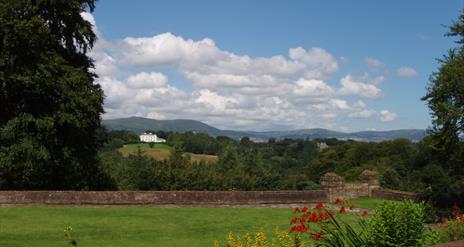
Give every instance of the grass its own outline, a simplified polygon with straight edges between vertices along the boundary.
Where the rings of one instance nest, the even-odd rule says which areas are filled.
[[[290,208],[174,208],[118,207],[95,208],[87,207],[49,207],[21,206],[19,207],[0,207],[0,246],[4,247],[23,246],[64,246],[63,229],[67,226],[73,226],[73,236],[78,242],[78,247],[93,246],[109,246],[113,247],[124,246],[178,246],[198,247],[203,246],[212,246],[215,240],[224,241],[227,233],[231,231],[235,234],[255,233],[262,228],[270,239],[276,227],[283,229],[289,229],[289,220],[295,216]],[[381,203],[379,199],[352,200],[361,206],[375,205]],[[347,222],[354,222],[358,218],[357,214],[343,214],[343,220]]]
[[[260,228],[267,229],[270,234],[277,225],[286,230],[290,218],[292,214],[290,209],[248,208],[148,208],[133,207],[127,208],[84,208],[62,207],[5,207],[0,209],[0,246],[4,247],[15,246],[64,246],[63,233],[64,227],[70,225],[73,229],[73,236],[78,242],[78,246],[190,246],[213,246],[213,241],[225,239],[227,232],[232,231],[239,234],[243,234],[247,232],[257,232]]]
[[[361,198],[359,199],[355,199],[350,201],[349,205],[354,205],[359,208],[366,209],[373,209],[380,205],[384,202],[387,201],[391,201],[389,200],[378,198]]]
[[[154,144],[154,148],[150,148],[149,143],[142,143],[138,144],[127,144],[118,150],[125,156],[127,156],[130,154],[134,154],[137,150],[139,148],[146,154],[151,157],[157,160],[164,160],[168,159],[173,148],[166,144],[158,143]],[[218,158],[216,155],[196,154],[190,153],[186,153],[186,155],[189,155],[192,161],[197,161],[214,162],[218,160]]]

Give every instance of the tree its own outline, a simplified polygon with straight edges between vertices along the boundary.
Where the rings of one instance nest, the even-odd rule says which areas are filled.
[[[427,102],[430,109],[433,120],[432,121],[433,126],[431,132],[436,142],[435,146],[440,152],[444,156],[445,160],[449,161],[459,148],[461,142],[464,135],[464,41],[464,12],[457,21],[453,23],[447,36],[458,36],[461,38],[456,42],[461,45],[456,48],[449,50],[447,55],[440,59],[439,58],[440,66],[437,72],[433,73],[430,79],[430,83],[427,89],[427,93],[422,99]]]
[[[458,20],[452,23],[450,30],[446,35],[460,38],[457,42],[458,47],[449,50],[443,58],[439,60],[440,66],[437,72],[433,73],[430,79],[430,83],[427,89],[427,93],[422,99],[428,103],[432,117],[432,122],[433,126],[431,130],[433,153],[433,162],[440,165],[445,171],[444,177],[450,176],[450,181],[456,181],[451,184],[439,184],[434,180],[429,181],[431,189],[443,186],[450,187],[445,196],[439,188],[431,191],[431,196],[432,200],[445,204],[445,202],[451,203],[456,200],[462,200],[458,203],[464,204],[464,190],[462,186],[464,182],[462,178],[464,174],[464,161],[463,157],[464,151],[463,139],[464,135],[464,12],[462,12]]]
[[[97,156],[97,150],[102,144],[98,137],[98,130],[100,126],[100,115],[103,111],[103,92],[99,85],[94,83],[96,76],[92,71],[94,63],[86,54],[92,48],[96,38],[90,23],[82,18],[81,13],[85,10],[94,11],[94,0],[47,1],[43,0],[29,1],[3,0],[0,4],[0,188],[7,189],[100,189],[109,187],[107,176],[104,174]]]

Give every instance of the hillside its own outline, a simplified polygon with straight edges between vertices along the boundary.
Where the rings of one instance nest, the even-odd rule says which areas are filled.
[[[420,141],[426,134],[425,130],[417,129],[410,129],[383,131],[366,131],[347,133],[318,128],[284,131],[265,131],[267,132],[245,131],[221,130],[196,120],[181,119],[173,120],[158,120],[139,117],[131,117],[129,118],[114,119],[108,120],[103,120],[102,124],[111,130],[129,130],[139,134],[147,130],[160,131],[185,132],[191,131],[193,132],[206,133],[212,136],[226,136],[237,139],[247,136],[255,140],[261,141],[265,141],[270,138],[283,139],[287,138],[294,139],[314,139],[318,138],[322,139],[326,138],[349,139],[364,141],[381,141],[402,138],[408,139],[412,141]]]

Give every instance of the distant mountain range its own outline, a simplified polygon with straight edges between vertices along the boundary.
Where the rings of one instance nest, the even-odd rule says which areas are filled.
[[[408,139],[415,142],[420,141],[426,134],[426,130],[416,129],[406,129],[386,131],[366,131],[347,133],[318,128],[284,131],[268,131],[264,132],[223,130],[216,128],[199,121],[186,119],[166,120],[158,120],[139,117],[130,117],[128,118],[103,120],[102,124],[111,130],[129,130],[134,132],[140,134],[148,130],[156,131],[187,132],[189,131],[201,133],[206,133],[212,136],[227,136],[231,138],[238,139],[246,136],[255,141],[266,141],[270,138],[283,139],[287,138],[294,139],[307,139],[326,138],[349,139],[361,141],[381,141],[402,138]]]

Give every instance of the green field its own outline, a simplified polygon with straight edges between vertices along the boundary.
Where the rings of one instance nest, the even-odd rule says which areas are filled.
[[[64,246],[63,229],[67,226],[73,226],[73,236],[78,242],[78,246],[186,246],[190,247],[201,246],[213,246],[214,240],[224,240],[226,235],[230,231],[237,234],[254,233],[263,228],[270,237],[275,228],[288,229],[290,220],[294,215],[291,208],[173,208],[139,207],[104,207],[100,208],[84,207],[47,207],[22,206],[18,207],[0,207],[0,246]],[[384,201],[377,199],[353,200],[351,203],[365,208]],[[342,218],[346,221],[352,221],[359,216],[352,214],[345,214]]]
[[[127,156],[130,154],[135,154],[135,153],[139,147],[145,154],[157,160],[164,160],[168,159],[173,148],[166,144],[156,143],[151,149],[148,143],[143,143],[139,144],[127,144],[118,150],[124,155]],[[189,155],[192,161],[199,161],[212,162],[217,161],[218,157],[215,155],[198,154],[186,153],[186,155]]]
[[[277,226],[287,229],[292,215],[291,209],[245,208],[146,208],[137,207],[123,208],[119,207],[113,208],[44,207],[2,207],[0,211],[0,246],[64,246],[63,231],[65,226],[73,226],[73,236],[78,242],[78,246],[175,246],[213,246],[214,240],[223,240],[228,231],[236,233],[255,232],[262,228],[271,231]]]

